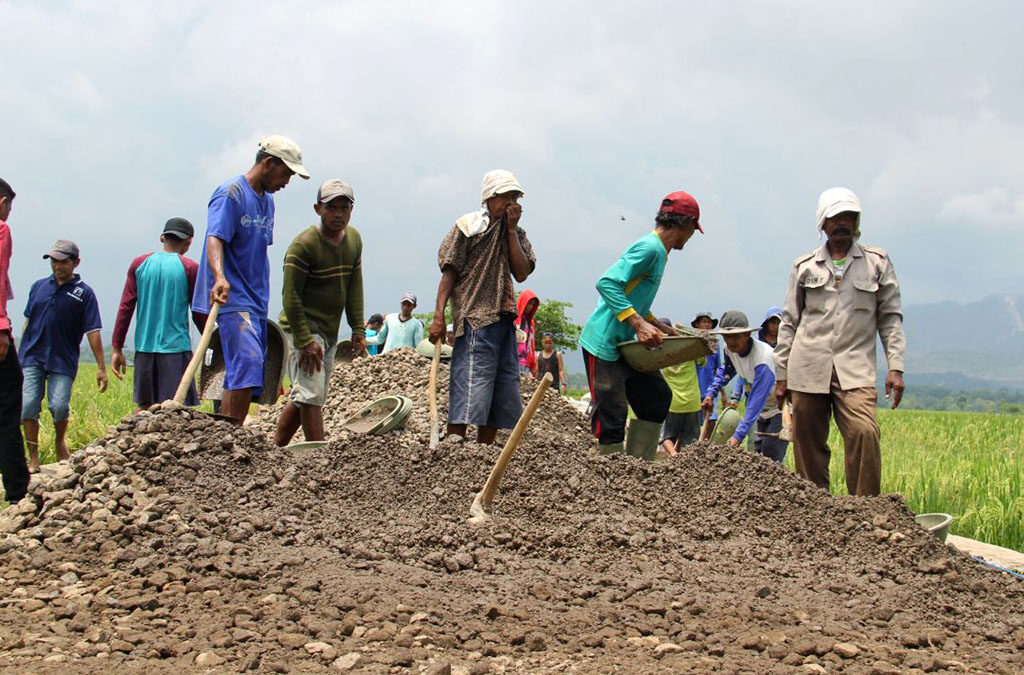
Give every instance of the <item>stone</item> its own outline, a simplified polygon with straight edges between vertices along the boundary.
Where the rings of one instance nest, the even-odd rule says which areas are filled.
[[[857,657],[861,651],[857,646],[851,643],[843,642],[837,642],[832,646],[832,651],[845,659],[851,659]]]
[[[350,652],[341,656],[333,661],[332,666],[335,670],[344,671],[349,671],[355,669],[360,663],[362,659],[362,655],[358,652]]]
[[[213,652],[205,651],[197,655],[195,659],[195,665],[199,667],[216,667],[222,665],[226,662],[226,659]]]

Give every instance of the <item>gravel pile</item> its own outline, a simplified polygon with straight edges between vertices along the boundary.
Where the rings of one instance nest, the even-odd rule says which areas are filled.
[[[479,673],[557,671],[610,672],[887,672],[962,670],[1014,673],[1024,669],[1024,584],[976,564],[919,529],[900,497],[833,498],[760,456],[721,446],[689,446],[671,461],[650,465],[628,457],[597,457],[582,416],[549,391],[507,472],[491,524],[468,525],[469,506],[500,449],[446,439],[433,452],[428,449],[426,390],[429,361],[407,349],[337,367],[327,417],[330,445],[296,456],[267,442],[275,411],[242,430],[193,411],[169,406],[132,416],[32,488],[30,499],[1,513],[0,666],[13,670],[93,672],[101,668],[158,672],[218,671]],[[339,429],[340,420],[374,398],[396,392],[413,398],[416,405],[405,431],[362,437]]]

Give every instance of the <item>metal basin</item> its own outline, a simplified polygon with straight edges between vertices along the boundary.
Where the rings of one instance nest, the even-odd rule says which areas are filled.
[[[711,434],[710,441],[714,444],[719,445],[726,444],[728,440],[735,432],[741,420],[739,413],[735,408],[727,408],[719,413],[719,417]]]
[[[690,361],[694,361],[715,352],[714,338],[697,335],[665,337],[660,347],[652,350],[635,340],[619,343],[618,347],[623,357],[630,366],[641,372],[651,372]]]
[[[434,354],[434,344],[427,339],[423,339],[416,347],[418,353],[424,356],[432,359]],[[453,347],[446,344],[442,344],[440,359],[449,359],[452,357]]]
[[[938,538],[941,542],[945,543],[953,517],[952,515],[943,513],[930,513],[915,515],[915,521]]]
[[[368,434],[382,434],[402,426],[405,422],[412,409],[412,400],[404,396],[398,395],[394,396],[387,396],[372,402],[362,408],[343,422],[342,426],[349,431]]]

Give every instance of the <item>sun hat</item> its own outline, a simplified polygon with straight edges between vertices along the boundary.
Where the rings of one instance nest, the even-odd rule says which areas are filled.
[[[711,320],[712,324],[712,330],[718,326],[718,320],[714,318],[712,313],[709,311],[701,311],[696,314],[695,318],[691,322],[691,327],[697,328],[697,322],[702,318],[707,318]]]
[[[309,179],[310,175],[302,163],[302,151],[296,143],[287,137],[279,135],[270,135],[258,141],[260,150],[283,161],[294,173],[305,179]]]
[[[724,335],[748,333],[753,331],[746,316],[742,311],[732,310],[724,313],[719,323],[718,329],[711,331],[716,334]]]
[[[510,192],[518,192],[525,194],[524,190],[512,172],[505,170],[492,170],[485,174],[482,181],[481,198],[481,203],[485,203],[490,198],[494,196]]]
[[[817,230],[822,230],[825,220],[846,211],[858,213],[858,231],[860,216],[862,209],[858,196],[851,190],[843,187],[834,187],[823,191],[819,197],[817,209]]]
[[[317,199],[317,203],[326,203],[338,197],[346,197],[354,203],[354,192],[351,185],[339,179],[329,179],[323,183],[318,190]]]

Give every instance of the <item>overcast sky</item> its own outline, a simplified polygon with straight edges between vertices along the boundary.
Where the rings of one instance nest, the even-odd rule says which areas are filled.
[[[81,275],[99,294],[105,327],[112,327],[125,270],[133,256],[154,249],[166,218],[185,216],[204,233],[207,200],[217,184],[248,169],[262,134],[285,134],[300,144],[312,181],[296,179],[278,195],[275,245],[271,248],[272,316],[280,309],[281,260],[292,237],[315,221],[311,206],[321,180],[338,177],[353,184],[357,196],[352,223],[363,233],[367,312],[396,310],[402,291],[415,292],[425,310],[437,291],[437,244],[456,217],[478,206],[481,175],[492,168],[512,169],[526,189],[523,222],[539,259],[527,285],[541,296],[571,301],[580,324],[596,304],[595,280],[631,241],[649,231],[662,195],[683,188],[699,200],[706,232],[672,255],[654,310],[680,321],[701,310],[743,309],[757,319],[770,304],[781,304],[792,260],[819,245],[814,218],[817,195],[830,186],[850,186],[863,199],[862,242],[888,248],[902,284],[905,305],[940,300],[971,301],[992,292],[1024,292],[1024,72],[1024,48],[1019,38],[1024,9],[1014,2],[485,2],[41,2],[0,2],[0,173],[18,193],[10,223],[14,240],[12,315],[20,315],[31,282],[50,273],[41,255],[57,237],[73,238],[82,247]]]

